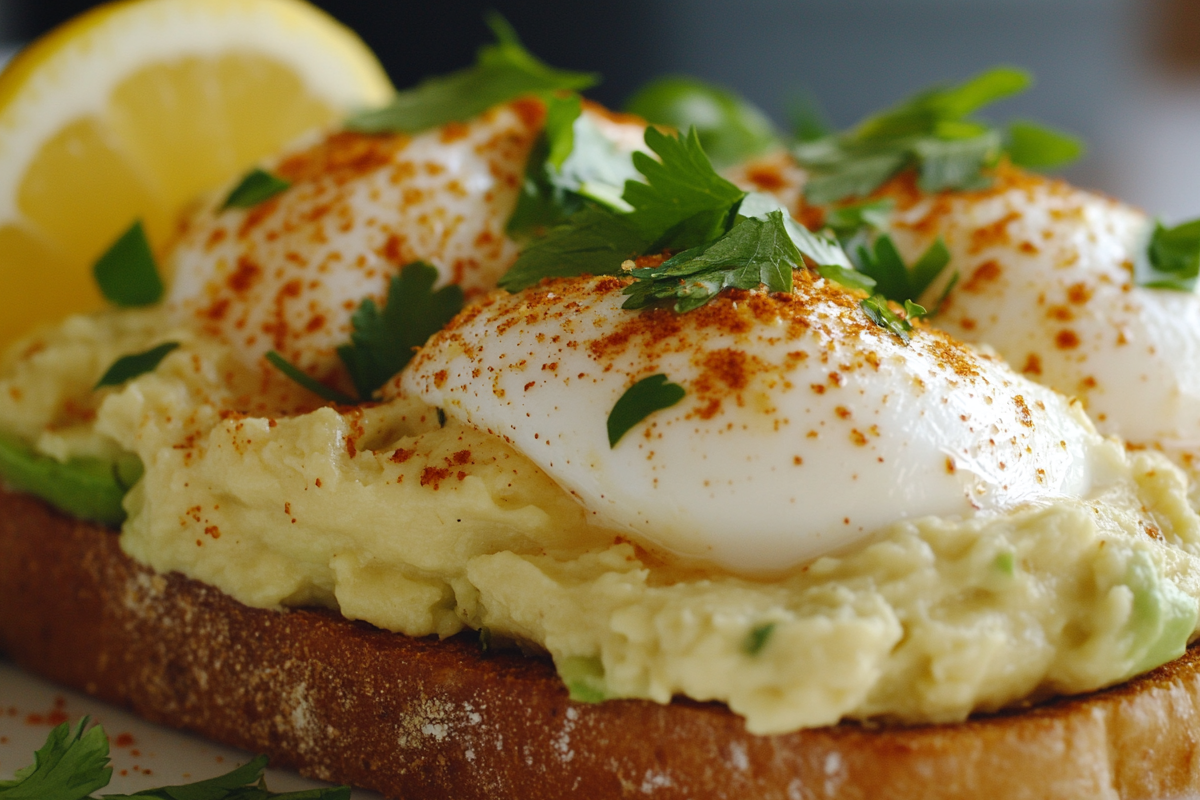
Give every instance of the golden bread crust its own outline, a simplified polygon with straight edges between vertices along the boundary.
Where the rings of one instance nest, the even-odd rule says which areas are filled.
[[[852,798],[1170,798],[1200,795],[1200,647],[1178,660],[1115,689],[955,725],[871,729],[853,724],[765,737],[748,734],[739,718],[717,703],[616,701],[595,705],[572,703],[548,661],[507,653],[484,655],[472,637],[416,640],[345,620],[327,611],[298,610],[282,613],[249,608],[211,588],[177,574],[160,576],[125,557],[113,532],[64,517],[34,498],[0,491],[0,651],[31,672],[131,709],[143,717],[256,752],[311,776],[374,789],[392,797],[498,800],[570,798]]]

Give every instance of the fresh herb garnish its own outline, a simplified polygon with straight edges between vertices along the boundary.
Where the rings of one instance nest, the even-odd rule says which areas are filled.
[[[621,273],[621,263],[644,253],[650,243],[628,220],[626,215],[619,215],[600,208],[588,207],[571,216],[566,223],[550,230],[545,236],[528,244],[515,263],[499,281],[499,286],[512,293],[535,285],[546,277],[571,277],[585,274],[608,275]]]
[[[153,371],[168,354],[180,346],[179,342],[167,342],[140,353],[120,357],[106,371],[97,383],[94,389],[111,386],[116,386],[141,375]]]
[[[887,111],[867,119],[843,134],[798,143],[794,149],[795,158],[812,173],[804,190],[809,201],[816,204],[832,203],[847,197],[868,195],[899,171],[910,166],[916,168],[919,184],[924,191],[986,188],[991,180],[983,171],[995,163],[1006,148],[1015,164],[1041,168],[1062,166],[1083,153],[1080,140],[1050,129],[1023,122],[1013,123],[1007,134],[971,116],[981,108],[1027,90],[1033,78],[1025,71],[998,66],[960,84],[923,91]]]
[[[631,270],[636,281],[623,290],[629,297],[622,308],[637,309],[659,301],[673,298],[676,312],[684,313],[704,305],[725,288],[754,289],[763,284],[769,292],[790,292],[792,288],[792,271],[801,261],[801,257],[784,224],[783,211],[771,211],[765,220],[747,218],[740,221],[728,233],[712,242],[683,251],[658,266]]]
[[[325,400],[340,405],[356,405],[358,400],[321,383],[290,362],[274,349],[265,354],[266,360],[273,366],[294,382]]]
[[[1139,286],[1180,291],[1193,291],[1200,273],[1200,218],[1169,228],[1156,221],[1148,243],[1135,260],[1135,281]]]
[[[43,746],[36,751],[34,764],[18,770],[12,780],[0,781],[0,800],[82,800],[108,784],[113,770],[109,764],[109,744],[102,728],[97,726],[85,731],[90,720],[85,716],[73,727],[66,723],[57,726],[49,735]]]
[[[547,119],[545,127],[527,162],[525,178],[516,209],[508,223],[508,232],[517,238],[541,235],[547,228],[559,224],[584,207],[586,201],[592,201],[615,211],[629,211],[630,207],[620,198],[626,180],[636,180],[639,176],[628,153],[622,152],[615,143],[606,137],[588,115],[582,113],[582,100],[577,94],[553,96],[547,100]]]
[[[113,304],[123,307],[134,307],[152,305],[160,300],[164,292],[164,286],[158,271],[157,264],[145,232],[142,221],[138,220],[131,225],[95,263],[93,270],[94,277],[103,296]]]
[[[494,106],[524,96],[564,91],[580,91],[596,84],[599,78],[593,74],[553,69],[537,59],[524,48],[511,26],[497,13],[485,17],[498,42],[480,47],[475,65],[447,75],[428,79],[411,89],[397,93],[391,102],[383,108],[360,112],[347,119],[346,126],[350,130],[367,133],[399,132],[416,133],[449,123],[466,121]]]
[[[744,653],[751,656],[756,656],[765,648],[775,629],[776,623],[770,622],[754,627],[747,635],[742,648]]]
[[[402,268],[400,274],[391,278],[386,302],[381,310],[372,298],[364,299],[350,319],[353,329],[350,342],[336,349],[352,380],[359,396],[358,400],[323,384],[311,377],[273,350],[265,355],[268,361],[295,382],[326,400],[343,406],[371,400],[376,391],[407,365],[419,347],[444,326],[462,309],[464,297],[460,286],[452,284],[433,292],[439,274],[436,268],[423,262],[412,262]]]
[[[654,412],[674,406],[686,396],[686,390],[678,384],[669,383],[666,374],[655,374],[636,382],[619,398],[609,415],[607,422],[607,429],[610,448],[614,448],[624,435]]]
[[[291,183],[258,167],[249,172],[229,194],[220,208],[222,211],[232,207],[241,208],[251,208],[290,188]]]
[[[348,370],[361,399],[367,400],[410,361],[416,349],[442,328],[463,308],[462,288],[454,284],[432,291],[439,275],[437,268],[422,262],[414,262],[403,267],[399,275],[392,277],[385,306],[381,311],[370,297],[363,301],[351,318],[353,329],[350,343],[337,348],[338,354]]]
[[[110,527],[119,527],[126,517],[122,502],[125,494],[141,476],[143,467],[137,455],[125,454],[115,462],[96,458],[78,458],[63,462],[38,452],[16,439],[0,434],[0,476],[10,488],[37,496],[77,519],[94,522]]]
[[[864,312],[876,325],[889,331],[896,335],[906,344],[910,342],[913,326],[907,319],[896,314],[889,308],[887,299],[881,295],[877,294],[861,300],[860,305]]]
[[[1041,124],[1017,119],[1009,124],[1006,149],[1012,162],[1017,165],[1031,169],[1055,169],[1071,163],[1086,154],[1086,145],[1080,138]]]
[[[822,265],[817,268],[818,273],[825,278],[848,288],[871,293],[875,287],[875,280],[864,274],[855,270],[836,265]]]
[[[939,236],[913,266],[906,266],[902,257],[890,236],[881,235],[876,238],[873,249],[863,245],[857,249],[856,265],[859,271],[874,280],[876,291],[888,299],[902,304],[911,301],[916,301],[947,267],[950,261],[950,253]]]
[[[886,227],[895,203],[889,198],[835,207],[828,210],[825,216],[825,225],[843,240],[850,238],[864,229],[882,230]]]
[[[100,725],[86,729],[91,718],[85,717],[73,727],[68,723],[61,724],[51,732],[42,748],[35,753],[35,763],[18,771],[13,780],[0,781],[0,800],[84,800],[110,783],[112,771],[109,758],[109,741]],[[269,759],[260,756],[222,776],[189,784],[146,790],[130,795],[103,795],[103,800],[349,800],[351,787],[341,786],[274,794],[267,789],[262,775]]]
[[[705,151],[718,167],[730,166],[762,153],[779,142],[778,134],[768,117],[759,109],[733,92],[690,77],[672,76],[654,80],[640,89],[627,103],[626,110],[642,117],[651,123],[670,126],[681,131],[694,128]]]
[[[633,209],[627,218],[650,241],[652,250],[675,249],[692,247],[723,235],[732,225],[737,207],[747,194],[715,172],[704,151],[695,130],[676,137],[650,127],[645,132],[645,143],[661,160],[639,151],[632,154],[633,164],[645,178],[645,182],[630,181],[626,182],[623,198]]]

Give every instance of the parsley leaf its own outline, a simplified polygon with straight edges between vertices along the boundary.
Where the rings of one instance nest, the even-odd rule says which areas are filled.
[[[895,202],[888,197],[880,200],[868,201],[850,205],[835,207],[826,212],[824,224],[840,237],[849,238],[864,228],[882,229],[887,225]]]
[[[651,243],[650,250],[677,249],[695,246],[724,234],[732,224],[735,210],[745,196],[744,192],[716,173],[702,147],[695,129],[679,137],[663,133],[653,127],[647,127],[644,142],[659,157],[659,161],[640,151],[633,154],[633,164],[646,178],[646,183],[626,181],[623,198],[633,209],[628,218]]]
[[[1012,162],[1016,165],[1032,169],[1054,169],[1073,162],[1085,154],[1086,146],[1082,139],[1040,124],[1028,121],[1018,120],[1010,123],[1008,130],[1007,151]]]
[[[349,800],[352,791],[349,786],[340,786],[306,790],[278,794],[267,791],[262,774],[268,762],[266,756],[260,756],[222,776],[185,785],[166,787],[144,791],[131,795],[105,795],[102,800]]]
[[[140,353],[124,356],[118,359],[109,367],[97,383],[94,389],[110,386],[116,386],[141,375],[153,371],[168,354],[180,346],[179,342],[167,342]]]
[[[609,415],[607,422],[607,429],[610,448],[614,448],[625,434],[653,413],[674,406],[686,396],[686,390],[678,384],[669,383],[666,374],[655,374],[636,382],[619,398]]]
[[[765,220],[773,212],[780,212],[784,226],[793,243],[802,254],[818,265],[839,265],[847,268],[851,268],[851,263],[843,249],[837,243],[809,230],[795,220],[777,198],[767,193],[750,192],[738,207],[738,216]]]
[[[110,527],[119,527],[126,517],[122,501],[127,491],[141,477],[142,465],[137,456],[128,453],[116,462],[93,458],[79,458],[64,462],[37,452],[17,439],[0,434],[0,476],[9,487],[34,495],[78,519],[94,522]]]
[[[109,783],[112,771],[109,761],[109,741],[103,729],[99,724],[84,732],[90,720],[85,716],[73,729],[68,722],[61,724],[51,732],[42,748],[35,753],[35,764],[18,771],[13,780],[0,781],[0,800],[84,800]],[[268,762],[266,756],[261,756],[223,776],[188,784],[147,790],[131,795],[104,795],[102,800],[349,800],[352,791],[347,785],[278,794],[267,791],[262,774]]]
[[[439,274],[436,268],[422,262],[413,262],[402,268],[400,274],[391,278],[386,304],[381,311],[370,297],[363,301],[350,320],[354,328],[350,343],[337,348],[338,354],[348,370],[361,399],[367,400],[410,361],[416,349],[442,328],[463,308],[463,293],[460,286],[452,284],[433,292]]]
[[[93,274],[103,296],[116,306],[133,307],[152,305],[160,300],[164,292],[164,286],[158,271],[157,264],[144,230],[142,222],[138,220],[116,240],[110,248],[94,263]]]
[[[998,66],[955,86],[936,87],[919,93],[888,110],[868,118],[843,134],[798,143],[792,151],[799,162],[811,172],[804,191],[809,201],[816,204],[832,203],[847,197],[868,195],[899,171],[910,166],[916,167],[921,188],[928,192],[985,188],[991,181],[982,171],[996,162],[1007,144],[1015,163],[1036,167],[1059,166],[1082,154],[1082,146],[1075,138],[1028,123],[1014,123],[1005,136],[991,126],[969,117],[983,107],[1026,90],[1032,83],[1031,75],[1021,70]]]
[[[673,76],[656,79],[638,90],[626,105],[626,111],[639,115],[651,123],[669,126],[681,131],[694,128],[705,151],[717,166],[728,166],[760,154],[778,142],[778,134],[768,117],[759,109],[733,92],[690,77]]]
[[[792,288],[792,271],[801,261],[801,256],[786,229],[782,211],[769,212],[766,219],[742,218],[728,233],[712,242],[681,252],[656,267],[631,270],[636,281],[623,290],[629,297],[622,308],[637,309],[663,299],[675,298],[675,311],[684,313],[707,303],[724,288],[755,289],[762,283],[771,292],[790,292]]]
[[[223,211],[231,207],[244,208],[251,208],[290,188],[291,183],[258,167],[249,172],[229,194],[220,208]]]
[[[906,344],[910,343],[913,327],[909,321],[893,312],[888,305],[887,299],[881,295],[875,294],[861,301],[860,306],[869,318],[877,325],[888,330],[897,336]]]
[[[857,141],[864,142],[895,140],[911,136],[948,135],[947,138],[962,138],[963,129],[959,125],[967,116],[984,107],[1027,90],[1032,84],[1032,77],[1028,72],[1010,67],[995,67],[971,78],[957,86],[940,86],[920,92],[886,111],[862,121],[855,129],[853,135]]]
[[[82,800],[95,791],[106,786],[111,778],[112,769],[109,765],[109,744],[102,728],[98,725],[85,732],[90,719],[84,716],[73,728],[67,722],[57,726],[49,735],[45,743],[35,754],[35,763],[18,771],[13,780],[0,781],[0,800]]]
[[[585,274],[600,275],[619,274],[624,261],[644,253],[650,243],[625,217],[597,207],[587,207],[570,217],[564,225],[551,229],[547,235],[528,244],[511,268],[499,281],[499,286],[512,293],[535,285],[544,277],[571,277]]]
[[[775,630],[776,623],[770,622],[755,627],[748,633],[742,647],[744,653],[751,656],[757,655],[764,649]]]
[[[1148,243],[1135,260],[1135,281],[1139,286],[1180,291],[1193,291],[1200,275],[1200,218],[1169,228],[1156,221]]]
[[[475,65],[443,76],[428,79],[411,89],[397,93],[387,106],[354,114],[346,123],[347,129],[367,133],[398,132],[415,133],[449,123],[466,121],[494,106],[523,96],[564,90],[577,91],[595,85],[599,78],[592,74],[553,69],[537,59],[524,48],[510,25],[497,13],[487,15],[486,20],[498,42],[480,47]]]
[[[828,280],[831,280],[845,287],[872,293],[876,285],[875,279],[855,270],[835,265],[821,265],[817,270],[820,275]]]
[[[859,271],[873,279],[876,284],[876,292],[885,298],[901,304],[918,299],[946,268],[950,260],[950,254],[940,236],[913,265],[907,266],[890,236],[881,235],[875,241],[873,250],[861,244],[857,251],[857,264]]]
[[[340,405],[354,405],[358,402],[355,398],[351,397],[321,383],[290,362],[274,349],[264,355],[267,361],[294,382],[325,400]]]
[[[564,97],[553,97],[549,100],[546,126],[527,163],[525,179],[516,209],[508,223],[508,233],[515,236],[538,236],[548,227],[559,224],[584,206],[584,198],[621,212],[632,210],[621,198],[622,188],[627,180],[637,180],[639,176],[629,155],[621,151],[582,110],[582,102],[577,94]]]

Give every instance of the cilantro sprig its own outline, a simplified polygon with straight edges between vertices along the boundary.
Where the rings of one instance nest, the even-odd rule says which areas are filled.
[[[49,735],[43,747],[36,751],[34,763],[18,771],[12,780],[0,781],[0,800],[85,800],[110,783],[112,772],[109,757],[109,741],[101,725],[88,727],[90,719],[85,717],[72,727],[68,722],[57,726]],[[262,774],[269,760],[264,756],[260,756],[224,775],[188,784],[147,790],[128,795],[106,794],[102,800],[349,800],[351,789],[347,785],[285,793],[273,793],[267,790]]]
[[[510,24],[497,13],[490,13],[485,20],[498,40],[479,49],[475,65],[447,75],[428,79],[411,89],[397,93],[387,106],[354,114],[346,122],[347,129],[367,133],[399,132],[416,133],[449,123],[469,120],[493,106],[527,95],[543,95],[560,91],[580,91],[597,84],[598,75],[555,69],[543,63],[525,49]]]
[[[1006,132],[973,117],[978,110],[1029,89],[1033,79],[1026,71],[998,66],[957,85],[937,87],[918,93],[890,109],[866,119],[847,132],[796,144],[793,151],[798,161],[811,172],[804,193],[813,204],[833,203],[848,197],[868,195],[895,174],[908,167],[916,168],[920,188],[929,191],[983,189],[991,183],[984,170],[993,165],[1005,151],[1016,165],[1042,169],[1061,167],[1084,153],[1082,141],[1067,134],[1029,121],[1015,121]]]
[[[357,400],[317,381],[273,350],[266,355],[268,361],[295,382],[328,401],[348,405],[370,400],[376,391],[407,365],[419,347],[444,326],[462,309],[464,298],[461,287],[451,284],[434,292],[433,287],[439,276],[437,268],[423,262],[411,262],[390,280],[386,302],[381,310],[372,298],[364,299],[351,317],[352,331],[350,342],[337,348],[337,352],[348,372],[358,394]]]

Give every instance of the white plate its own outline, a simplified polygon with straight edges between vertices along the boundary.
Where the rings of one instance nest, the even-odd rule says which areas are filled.
[[[64,689],[20,670],[7,661],[0,659],[0,778],[10,778],[15,771],[33,762],[34,751],[42,745],[55,724],[65,720],[73,722],[86,714],[102,725],[109,736],[113,771],[111,783],[99,793],[125,793],[206,779],[228,772],[251,759],[253,754],[215,744],[193,735],[148,723],[125,711],[78,693]],[[293,791],[328,785],[305,779],[290,771],[267,769],[266,776],[268,787],[274,792]],[[381,795],[360,790],[353,793],[354,800],[381,800]]]

